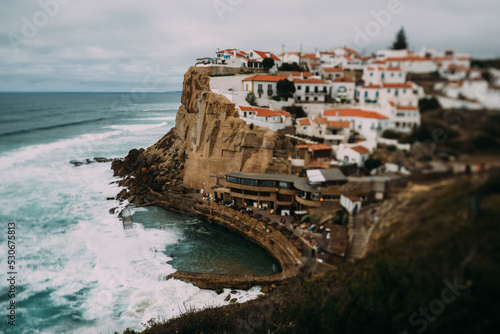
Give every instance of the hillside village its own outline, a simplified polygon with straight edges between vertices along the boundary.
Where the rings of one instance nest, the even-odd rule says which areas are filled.
[[[488,71],[492,83],[485,80],[484,71],[471,66],[471,57],[467,54],[456,54],[454,50],[435,51],[424,48],[418,53],[406,49],[394,50],[381,50],[367,57],[350,48],[338,47],[330,50],[313,53],[287,52],[277,55],[268,51],[229,49],[217,50],[214,57],[196,58],[196,66],[216,68],[218,75],[211,75],[210,86],[212,91],[225,97],[234,103],[239,115],[250,127],[257,126],[272,130],[294,143],[287,155],[274,158],[274,170],[264,174],[233,172],[226,173],[226,179],[205,193],[211,200],[240,207],[254,208],[307,222],[306,228],[319,222],[334,221],[348,226],[349,242],[344,243],[355,247],[357,236],[361,244],[368,239],[366,222],[375,220],[376,205],[406,184],[408,180],[437,178],[459,173],[479,171],[485,165],[454,162],[454,156],[446,156],[444,160],[436,159],[415,165],[407,163],[420,147],[418,142],[411,143],[397,140],[417,130],[421,124],[421,105],[432,101],[443,108],[486,109],[500,106],[497,71]],[[389,152],[400,152],[400,160],[389,162],[374,158],[375,151],[382,148]],[[336,235],[336,241],[344,245],[343,231]],[[335,255],[342,258],[349,250],[342,248]],[[342,211],[351,216],[348,220],[338,217]],[[332,228],[323,236],[329,240]],[[416,81],[426,83],[426,89]],[[306,215],[316,219],[303,219]]]

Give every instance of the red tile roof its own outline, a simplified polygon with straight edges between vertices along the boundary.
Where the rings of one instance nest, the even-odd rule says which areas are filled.
[[[325,124],[327,123],[327,119],[323,117],[316,117],[314,120],[315,123],[318,124]]]
[[[355,151],[360,154],[369,154],[370,152],[366,147],[359,145],[357,146],[356,146],[349,148]]]
[[[419,109],[418,107],[414,106],[397,106],[397,110],[403,110],[418,111]]]
[[[389,68],[391,67],[384,69],[387,71],[402,71],[401,68]]]
[[[354,82],[354,81],[348,78],[344,77],[342,77],[332,80],[332,82],[352,82],[350,83]]]
[[[305,125],[310,126],[311,124],[311,123],[309,119],[299,119],[298,121],[299,125],[300,125],[307,126]]]
[[[313,151],[322,150],[332,150],[332,147],[324,144],[307,144],[303,145],[297,145],[296,147],[299,149],[308,149]]]
[[[394,57],[388,58],[384,61],[392,62],[390,61],[408,61],[412,62],[423,61],[432,61],[429,59],[424,57],[414,56],[409,56],[407,57]]]
[[[243,81],[254,81],[273,82],[277,82],[284,79],[288,79],[288,77],[287,76],[269,75],[255,75],[242,80]]]
[[[350,126],[350,122],[348,121],[331,121],[327,122],[327,127],[330,128],[349,128]]]
[[[303,79],[297,78],[293,78],[294,83],[305,84],[327,84],[329,83],[325,81],[320,79],[313,78]]]
[[[343,72],[343,69],[339,68],[324,68],[323,70],[326,72]]]
[[[274,110],[262,108],[253,107],[245,106],[239,106],[240,110],[245,111],[255,111],[257,116],[264,117],[283,116],[288,117],[292,117],[290,116],[292,115],[287,112],[279,110]]]
[[[336,109],[326,110],[323,112],[323,116],[327,117],[328,116],[351,117],[367,118],[380,119],[387,119],[389,118],[385,116],[376,112],[359,109],[351,108],[347,108],[349,109]]]

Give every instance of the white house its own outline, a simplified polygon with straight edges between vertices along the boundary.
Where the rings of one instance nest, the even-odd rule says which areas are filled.
[[[333,67],[331,68],[327,68],[323,67],[321,73],[321,78],[324,80],[334,80],[339,78],[344,77],[344,72],[342,68]]]
[[[364,146],[358,145],[352,146],[348,146],[341,144],[337,151],[337,160],[340,161],[345,165],[350,164],[356,164],[360,167],[363,167],[370,154],[370,150]]]
[[[299,102],[315,102],[322,103],[326,102],[327,97],[329,93],[329,83],[323,80],[314,78],[302,79],[294,78],[293,80],[296,89],[295,93],[296,101]]]
[[[360,198],[355,195],[344,195],[342,194],[340,199],[340,203],[342,207],[343,207],[347,210],[350,215],[355,214],[360,212],[362,206],[362,202]]]
[[[345,77],[341,77],[331,81],[330,88],[330,95],[334,100],[338,100],[348,102],[354,101],[355,98],[356,86],[354,81]]]
[[[323,110],[323,117],[326,117],[328,121],[349,121],[351,131],[357,132],[368,139],[375,139],[382,134],[383,131],[388,128],[389,117],[374,111],[355,108],[339,108],[337,109]]]
[[[356,94],[359,101],[362,106],[374,104],[381,104],[382,101],[393,101],[398,105],[417,106],[420,97],[424,95],[423,89],[419,86],[411,82],[404,83],[392,84],[386,83],[379,85],[371,85],[359,87]]]
[[[293,126],[292,118],[290,114],[284,111],[278,110],[273,110],[248,106],[238,106],[239,116],[248,124],[253,124],[258,126],[265,127],[274,131],[281,130],[289,126]]]
[[[273,95],[277,95],[277,85],[278,81],[290,78],[288,76],[272,75],[265,75],[257,74],[242,80],[243,90],[255,94],[257,98],[271,99]]]
[[[324,117],[311,117],[307,118],[302,118],[297,120],[296,131],[297,134],[305,135],[305,136],[322,138],[325,145],[334,146],[344,143],[347,143],[350,135],[350,122],[346,121],[328,121],[328,119]]]
[[[398,106],[393,104],[390,118],[388,128],[402,132],[409,132],[416,129],[420,126],[421,122],[421,117],[419,108],[416,106]]]
[[[382,66],[366,66],[363,72],[362,79],[367,86],[376,85],[380,85],[385,83],[392,84],[402,84],[406,82],[406,73],[401,68],[397,68]]]
[[[406,57],[389,57],[383,60],[386,66],[392,68],[400,68],[406,72],[411,73],[431,73],[437,71],[438,67],[437,66],[432,59],[427,58],[418,56],[408,56]]]

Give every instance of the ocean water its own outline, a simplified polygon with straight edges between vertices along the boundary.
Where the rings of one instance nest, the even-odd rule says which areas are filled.
[[[222,305],[229,290],[220,295],[177,280],[165,281],[164,277],[177,269],[205,272],[271,274],[278,271],[275,261],[264,251],[240,237],[206,222],[177,214],[156,207],[133,209],[134,229],[125,231],[116,214],[110,214],[109,209],[125,205],[106,198],[115,196],[120,190],[108,163],[93,163],[75,167],[69,160],[83,161],[97,157],[116,158],[125,156],[130,149],[150,146],[163,136],[174,125],[176,113],[180,104],[180,93],[149,94],[140,101],[133,101],[128,94],[73,94],[20,93],[16,94],[0,94],[0,259],[0,333],[111,333],[129,328],[140,330],[149,319],[166,319],[174,317],[192,308]],[[16,284],[15,299],[9,297],[7,251],[8,225],[15,221],[15,260]],[[258,297],[259,287],[239,292],[235,295],[239,302]],[[16,329],[7,324],[8,304],[13,299],[16,306]]]

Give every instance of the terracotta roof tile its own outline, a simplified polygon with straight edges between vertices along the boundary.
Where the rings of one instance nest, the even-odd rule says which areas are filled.
[[[355,151],[359,153],[360,154],[369,154],[370,152],[366,147],[359,145],[357,146],[351,147],[350,149]]]
[[[388,119],[388,117],[373,111],[361,110],[363,109],[348,108],[350,109],[336,109],[326,110],[323,112],[323,116],[329,116],[350,117],[368,118],[379,119]]]
[[[288,79],[288,77],[287,76],[269,75],[255,75],[253,76],[252,76],[242,80],[243,82],[246,81],[254,81],[273,82],[277,82],[284,79]]]

